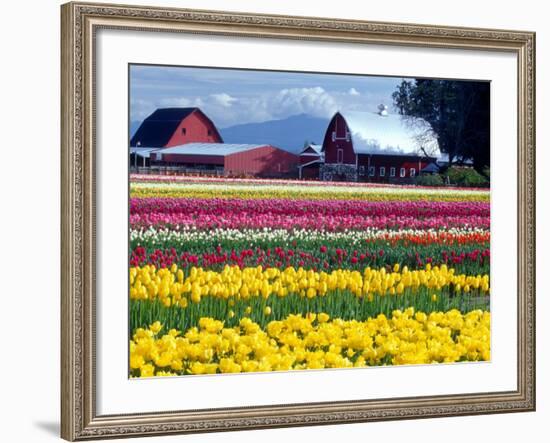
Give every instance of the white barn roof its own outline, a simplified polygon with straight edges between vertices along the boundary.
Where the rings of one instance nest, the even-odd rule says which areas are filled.
[[[304,149],[311,148],[319,154],[321,154],[322,150],[322,145],[316,144],[310,144]]]
[[[130,154],[135,154],[138,156],[145,158],[149,158],[151,153],[152,152],[157,151],[160,149],[157,147],[152,148],[146,147],[130,147]]]
[[[377,112],[360,112],[348,111],[343,114],[351,132],[353,142],[354,152],[361,154],[367,154],[387,151],[392,152],[400,152],[404,154],[417,154],[419,151],[419,143],[418,138],[424,131],[419,128],[411,128],[403,121],[401,115],[388,113],[383,115]],[[427,140],[421,140],[426,151],[430,156],[439,157],[440,153],[437,141],[433,136]],[[420,124],[430,125],[423,120],[419,120]]]
[[[206,155],[217,156],[225,156],[258,148],[268,146],[267,144],[238,144],[216,143],[190,143],[176,146],[162,149],[160,152],[164,154]]]
[[[322,151],[322,145],[314,144],[310,144],[303,148],[303,149],[300,153],[300,154],[309,155],[321,155],[325,154]],[[314,153],[306,153],[305,151],[309,150],[307,149],[311,149],[316,152]]]

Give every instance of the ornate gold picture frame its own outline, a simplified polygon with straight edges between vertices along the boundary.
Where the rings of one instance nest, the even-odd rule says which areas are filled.
[[[61,9],[62,27],[62,116],[61,237],[62,241],[61,366],[61,436],[70,441],[90,439],[283,427],[528,411],[535,410],[535,34],[530,32],[373,22],[320,18],[260,15],[256,14],[83,3],[76,2],[63,5]],[[196,35],[210,35],[340,43],[370,44],[441,49],[466,49],[512,53],[517,57],[517,162],[518,203],[517,224],[517,389],[509,391],[313,403],[305,397],[301,403],[261,406],[174,411],[169,410],[135,414],[131,412],[115,415],[97,415],[96,354],[96,251],[103,246],[96,239],[96,87],[96,33],[101,29],[135,32],[184,33]]]

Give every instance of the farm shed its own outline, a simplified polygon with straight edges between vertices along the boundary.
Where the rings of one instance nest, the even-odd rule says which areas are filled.
[[[192,108],[162,108],[155,111],[143,121],[130,141],[130,147],[169,147],[176,146],[188,143],[200,142],[205,143],[222,143],[223,141],[215,125],[199,108],[194,107]]]
[[[226,175],[249,175],[269,177],[279,177],[291,175],[295,172],[299,160],[298,156],[273,146],[262,144],[235,144],[213,143],[191,143],[163,149],[152,154],[152,164],[160,166],[172,166],[185,167],[199,172],[204,171],[222,171]]]
[[[150,166],[150,154],[160,148],[136,147],[130,147],[130,167],[133,168],[146,167]]]
[[[440,172],[440,168],[436,162],[432,162],[427,165],[428,166],[423,167],[421,171],[419,171],[423,174],[436,174]]]
[[[298,172],[299,178],[318,179],[319,177],[319,169],[324,160],[324,152],[322,152],[322,145],[313,144],[309,144],[299,153],[299,161]]]

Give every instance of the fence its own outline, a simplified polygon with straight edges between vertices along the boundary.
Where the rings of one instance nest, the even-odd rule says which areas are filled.
[[[221,177],[225,175],[225,174],[223,169],[210,169],[192,168],[181,166],[159,166],[156,165],[148,167],[138,167],[130,166],[130,173],[137,174],[166,175],[180,175],[184,174],[188,176],[212,176]]]

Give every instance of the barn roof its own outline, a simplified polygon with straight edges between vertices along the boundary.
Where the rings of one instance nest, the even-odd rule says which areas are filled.
[[[197,155],[220,156],[225,156],[267,146],[266,144],[239,144],[217,143],[190,143],[167,148],[161,149],[162,154],[174,154]]]
[[[321,153],[322,149],[322,145],[314,144],[310,144],[309,143],[308,148],[311,148],[319,154]]]
[[[196,107],[191,107],[187,108],[159,108],[144,120],[130,141],[130,146],[137,146],[139,141],[140,146],[157,147],[161,147],[166,145],[176,130],[181,121],[195,111],[201,111]]]
[[[381,157],[396,157],[403,160],[417,161],[419,159],[424,159],[435,160],[439,158],[431,156],[426,156],[421,153],[418,154],[414,152],[410,153],[403,153],[391,151],[387,152],[382,151],[378,151],[370,152],[359,152],[358,154],[362,156],[367,155],[374,158]]]
[[[310,144],[303,148],[304,149],[300,152],[300,156],[301,154],[312,155],[321,155],[322,153],[322,145],[314,144]],[[306,152],[309,150],[313,150],[314,152],[315,153],[310,153]]]
[[[419,125],[414,127],[410,127],[403,121],[401,116],[397,114],[386,113],[382,115],[378,112],[352,112],[346,112],[345,117],[352,136],[354,151],[359,154],[388,153],[414,154],[418,153],[418,138],[425,132],[421,127],[429,124],[423,120],[418,121]],[[429,155],[436,157],[440,155],[437,140],[433,137],[428,137],[422,140],[423,145]]]
[[[155,147],[154,148],[146,147],[130,147],[130,154],[135,154],[141,157],[148,158],[149,158],[151,152],[159,150],[159,148]]]
[[[439,172],[440,169],[435,162],[432,162],[427,165],[427,166],[423,168],[421,172],[430,173],[435,173]]]

